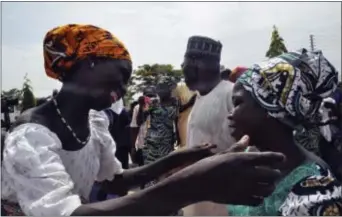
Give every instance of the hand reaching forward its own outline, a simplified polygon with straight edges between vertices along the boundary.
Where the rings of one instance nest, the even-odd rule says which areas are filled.
[[[248,136],[243,138],[227,151],[204,159],[184,169],[177,174],[183,174],[188,183],[190,197],[199,201],[209,201],[226,204],[238,204],[255,206],[263,202],[263,198],[269,196],[275,188],[275,182],[279,179],[281,175],[280,171],[273,168],[277,168],[277,164],[281,163],[285,160],[285,156],[281,153],[267,152],[254,152],[250,153],[242,152],[237,152],[248,146],[249,139]],[[273,169],[268,167],[272,165]]]

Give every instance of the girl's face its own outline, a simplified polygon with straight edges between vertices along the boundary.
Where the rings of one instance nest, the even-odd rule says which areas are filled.
[[[114,103],[124,96],[126,92],[126,86],[130,77],[132,69],[132,65],[130,61],[120,60],[100,60],[94,62],[92,67],[86,66],[80,68],[82,71],[77,74],[77,78],[73,80],[75,80],[79,88],[85,90],[83,91],[87,97],[89,104],[91,108],[99,111],[110,107]]]
[[[232,129],[231,133],[234,138],[238,140],[244,135],[249,135],[252,139],[263,135],[260,130],[264,131],[269,125],[266,111],[259,106],[252,97],[249,92],[244,89],[243,85],[238,82],[234,86],[232,98],[234,109],[232,113],[227,117],[230,121],[230,126]]]

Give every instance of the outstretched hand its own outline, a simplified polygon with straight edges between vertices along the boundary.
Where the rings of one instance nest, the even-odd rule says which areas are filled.
[[[259,150],[254,146],[250,146],[249,141],[250,143],[250,137],[248,135],[244,135],[241,139],[227,150],[222,153],[233,152],[255,152]]]
[[[251,152],[253,153],[240,152],[248,146],[249,136],[242,138],[228,150],[204,159],[182,170],[177,174],[182,174],[188,177],[189,194],[195,199],[202,201],[212,201],[216,203],[250,205],[254,206],[263,202],[263,199],[271,194],[275,188],[275,183],[281,176],[281,171],[275,168],[285,160],[285,156],[281,153],[269,152]]]
[[[172,161],[177,163],[180,167],[184,167],[188,165],[192,164],[204,158],[214,155],[213,149],[214,149],[218,146],[211,144],[203,144],[205,145],[200,145],[190,148],[183,149],[172,152],[169,157],[173,159]]]

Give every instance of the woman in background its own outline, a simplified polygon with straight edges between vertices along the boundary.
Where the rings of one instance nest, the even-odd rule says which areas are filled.
[[[147,131],[145,139],[145,145],[143,149],[144,161],[145,165],[151,163],[162,157],[167,155],[174,150],[176,139],[175,128],[174,126],[177,115],[177,106],[175,102],[174,98],[172,98],[172,91],[175,87],[175,82],[174,84],[170,79],[162,77],[156,89],[159,99],[159,103],[157,100],[153,100],[149,106],[147,113],[146,112],[143,119],[149,118],[149,122]]]

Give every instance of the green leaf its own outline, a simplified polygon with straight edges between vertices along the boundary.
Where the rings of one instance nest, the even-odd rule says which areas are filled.
[[[272,33],[270,46],[267,52],[266,53],[266,57],[271,58],[275,57],[288,52],[286,47],[284,43],[284,40],[279,34],[277,27],[274,24]]]

